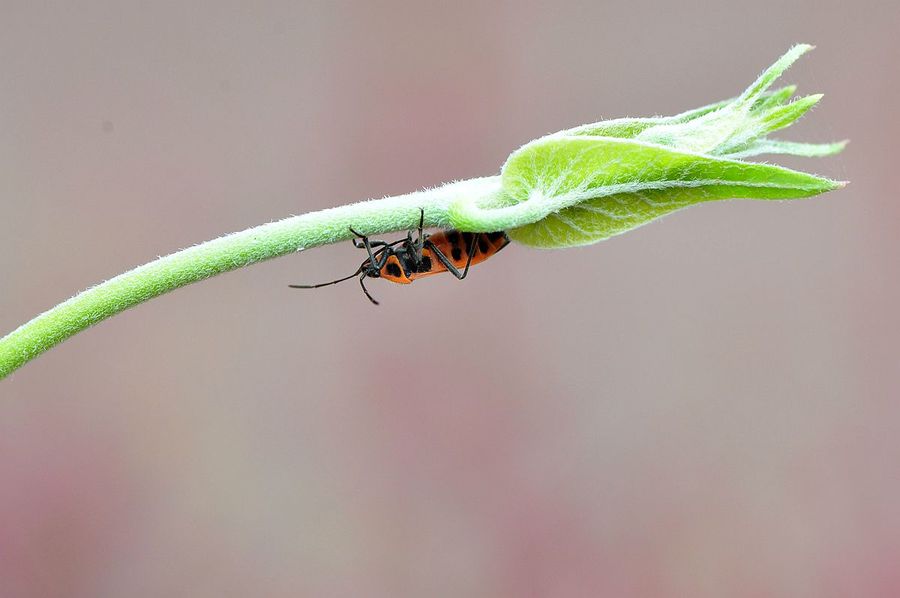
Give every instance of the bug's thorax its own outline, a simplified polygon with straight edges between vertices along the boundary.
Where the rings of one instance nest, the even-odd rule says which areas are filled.
[[[391,282],[402,284],[408,284],[412,282],[413,277],[417,271],[416,249],[408,241],[397,247],[386,247],[380,252],[376,253],[376,259],[380,262],[380,267],[375,266],[368,260],[364,261],[361,267],[368,277],[385,279]]]

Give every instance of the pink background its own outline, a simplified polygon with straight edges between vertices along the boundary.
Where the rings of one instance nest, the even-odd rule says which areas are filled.
[[[898,196],[900,7],[893,1],[500,2],[0,2],[0,330],[7,331],[80,289],[183,246],[292,214],[496,172],[510,151],[540,134],[603,118],[672,113],[734,95],[795,41],[819,44],[786,77],[805,93],[826,92],[823,104],[785,136],[806,142],[852,138],[845,155],[821,161],[785,159],[778,162],[853,181],[847,189],[812,200],[785,203],[731,202],[696,207],[596,246],[544,253],[513,245],[460,283],[446,276],[403,287],[372,281],[383,307],[373,308],[353,284],[313,292],[290,291],[286,283],[320,281],[349,272],[362,258],[348,243],[262,264],[166,295],[80,334],[0,383],[0,596],[407,596],[824,597],[900,595],[900,200]]]

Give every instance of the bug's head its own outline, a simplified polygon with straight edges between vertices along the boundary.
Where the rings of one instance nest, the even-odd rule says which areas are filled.
[[[380,278],[381,275],[379,270],[372,265],[368,259],[362,263],[357,271],[357,274],[364,273],[365,277]]]

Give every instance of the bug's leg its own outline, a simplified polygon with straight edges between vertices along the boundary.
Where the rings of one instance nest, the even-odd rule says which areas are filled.
[[[424,247],[424,242],[425,238],[423,233],[424,223],[424,208],[420,208],[420,220],[418,228],[418,239],[416,245],[416,254],[417,262],[420,262],[422,257],[422,251]]]
[[[448,270],[452,274],[460,281],[466,277],[475,249],[479,233],[474,234],[469,248],[466,265],[461,273],[440,249],[429,240],[425,240],[425,245],[433,254]]]
[[[382,241],[369,241],[369,245],[372,247],[376,247],[385,246],[389,245],[389,243]],[[364,248],[365,244],[361,240],[353,239],[352,242],[356,248]]]
[[[378,301],[374,299],[367,289],[364,283],[365,278],[371,275],[376,275],[385,265],[391,255],[394,255],[393,250],[389,244],[386,246],[376,251],[370,259],[371,263],[368,268],[362,269],[359,276],[360,285],[367,298],[375,305],[381,305]]]
[[[464,278],[467,274],[473,257],[475,252],[476,245],[481,233],[475,233],[472,238],[469,249],[468,253],[467,260],[464,270],[461,277],[459,277],[460,280]]]
[[[359,278],[360,284],[363,291],[367,298],[375,305],[379,305],[379,302],[372,297],[365,286],[364,281],[368,273],[363,271]]]
[[[352,242],[356,248],[362,248],[365,246],[361,240],[367,239],[367,237],[358,232],[352,227],[348,227],[350,232],[358,238],[352,239]]]
[[[357,248],[364,248],[367,241],[371,247],[376,247],[389,245],[389,243],[382,241],[369,241],[367,236],[361,234],[355,230],[351,227],[349,227],[350,232],[360,239],[352,239],[353,245]]]
[[[360,235],[351,228],[351,232],[361,237],[362,242],[362,246],[365,247],[369,257],[369,260],[373,268],[379,271],[381,266],[377,266],[377,262],[374,254],[372,248],[373,245],[366,236]],[[376,244],[387,245],[383,242],[375,241]],[[356,244],[355,239],[353,244],[360,248],[360,246]]]
[[[426,239],[425,247],[429,249],[437,260],[447,268],[447,270],[457,278],[461,280],[464,276],[438,247]]]
[[[375,256],[376,260],[372,265],[375,271],[380,271],[385,265],[390,257],[394,254],[394,250],[390,247],[385,247],[375,252]]]
[[[405,250],[407,255],[411,256],[412,259],[416,266],[421,262],[421,258],[417,246],[417,242],[414,242],[412,238],[412,230],[407,230],[407,237],[404,241],[402,250]]]

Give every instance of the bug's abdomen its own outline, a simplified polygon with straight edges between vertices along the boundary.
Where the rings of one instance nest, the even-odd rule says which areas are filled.
[[[427,238],[460,272],[464,269],[468,260],[468,251],[475,236],[475,245],[470,267],[484,261],[498,252],[511,242],[504,232],[483,233],[479,234],[450,230],[437,232]],[[448,271],[444,265],[427,246],[423,251],[423,259],[418,272],[412,274],[408,277],[412,280]]]

